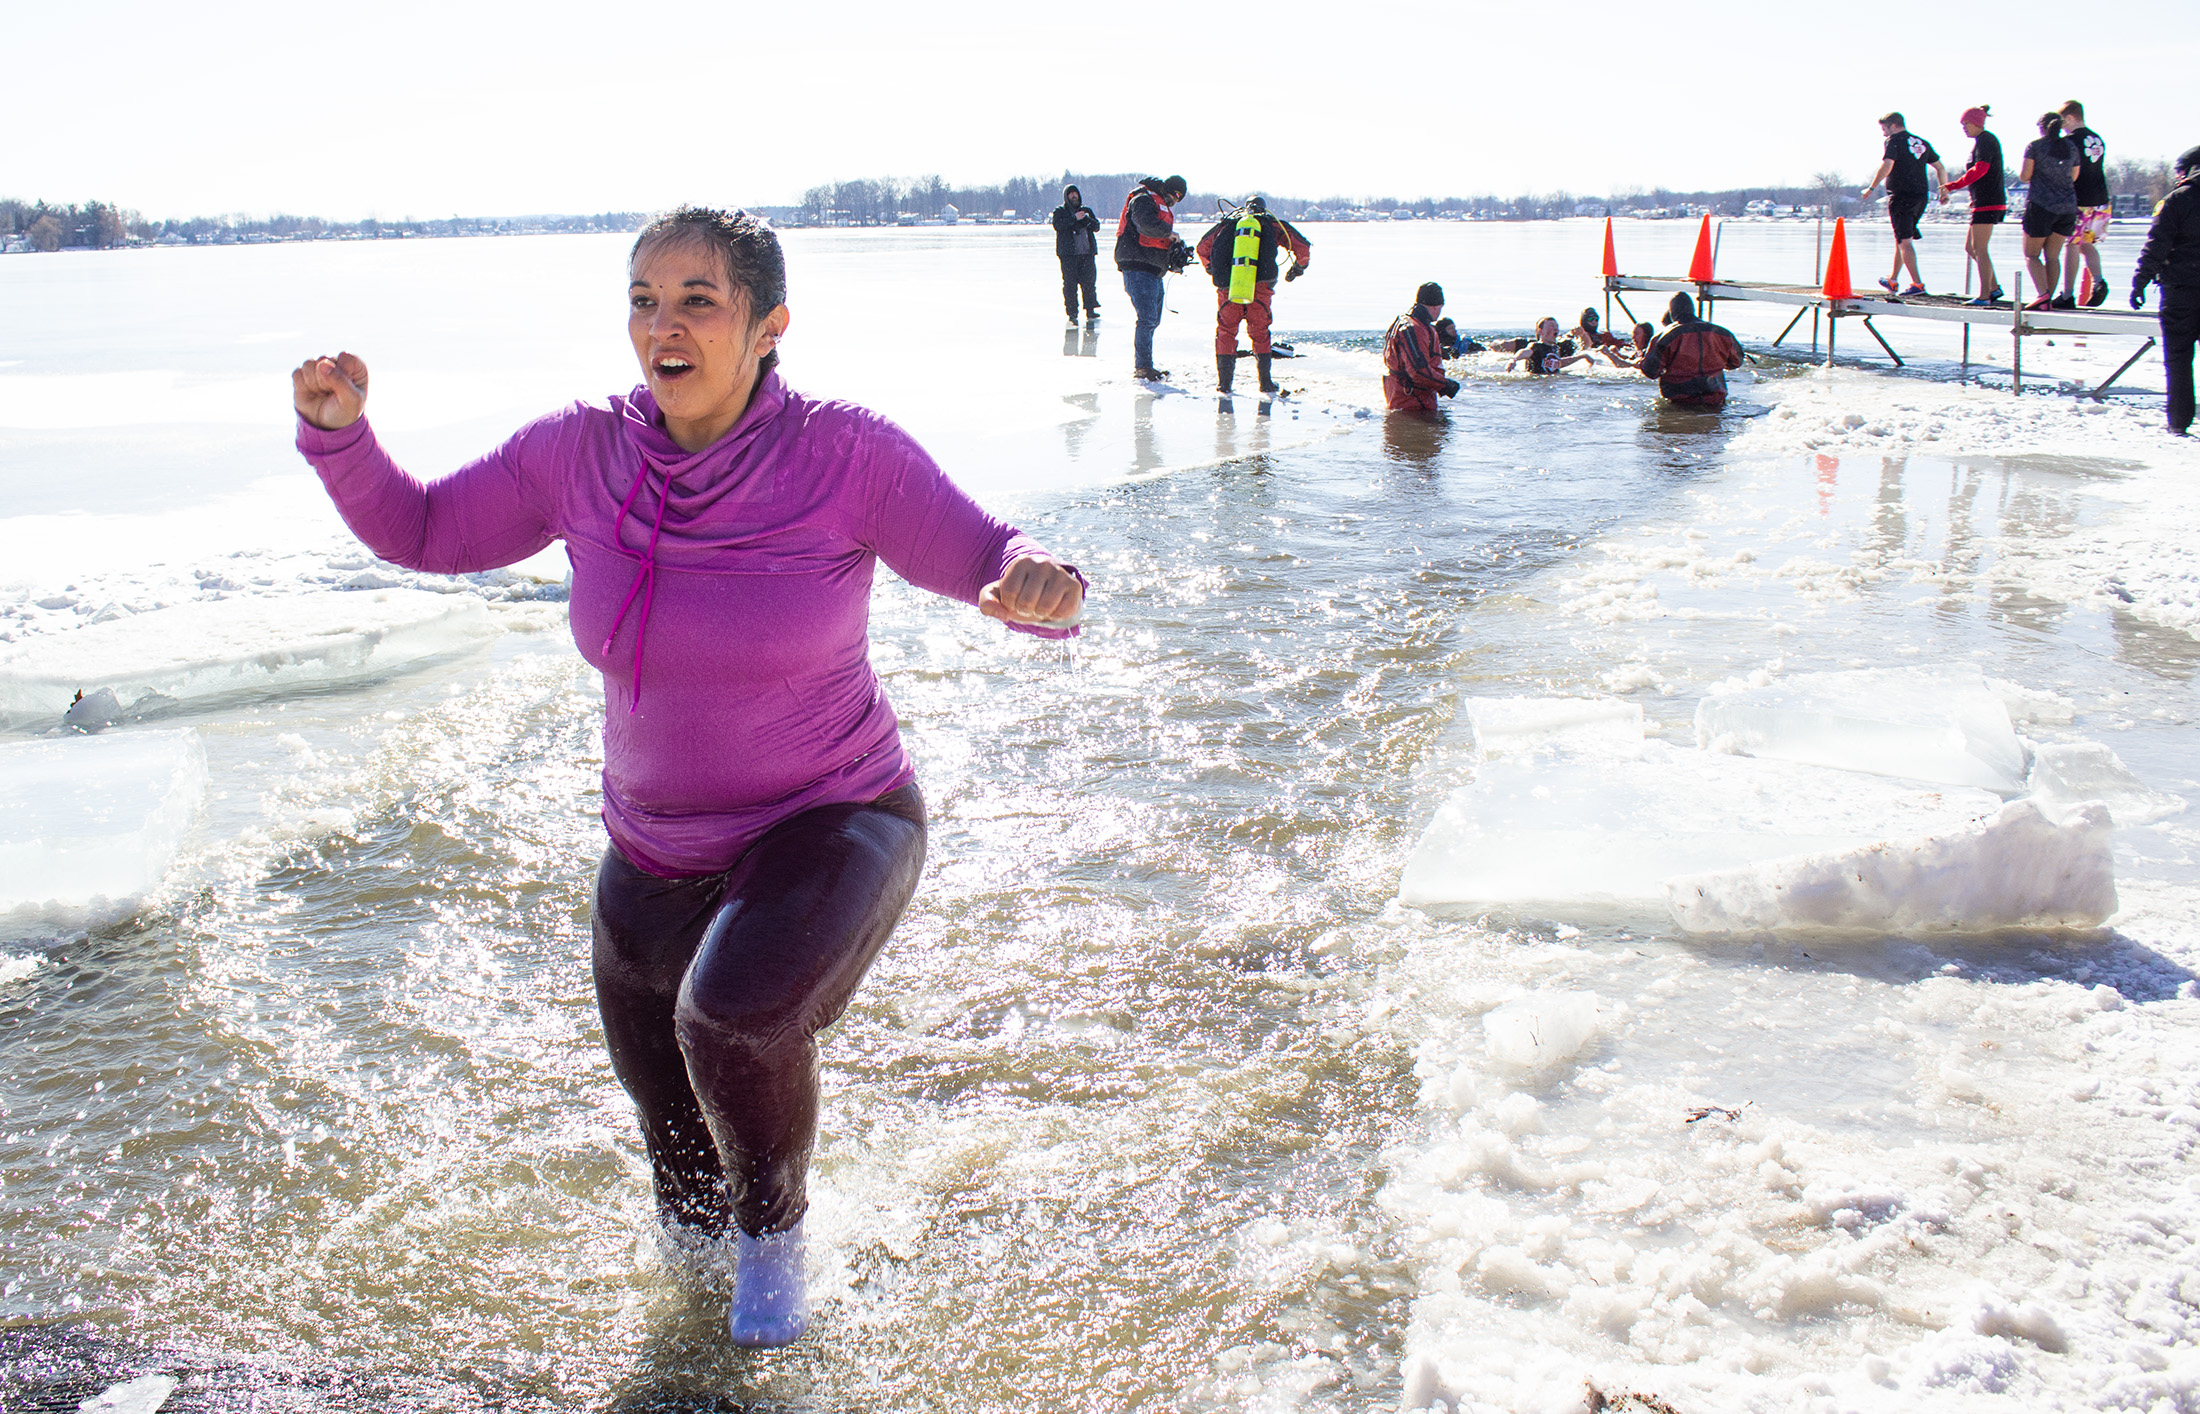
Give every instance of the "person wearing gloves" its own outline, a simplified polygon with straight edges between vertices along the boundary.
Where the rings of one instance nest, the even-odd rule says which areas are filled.
[[[1444,353],[1437,328],[1445,300],[1441,286],[1432,281],[1419,286],[1412,309],[1395,319],[1386,334],[1383,349],[1385,373],[1381,382],[1388,411],[1435,411],[1437,395],[1450,399],[1459,392],[1460,384],[1446,375],[1443,365]]]
[[[2195,413],[2194,359],[2196,338],[2200,338],[2200,146],[2182,152],[2175,164],[2178,181],[2158,206],[2135,268],[2130,299],[2131,309],[2142,309],[2148,285],[2160,284],[2159,315],[2167,391],[2168,429],[2175,435],[2188,435]]]
[[[820,1105],[817,1034],[840,1016],[913,895],[925,856],[927,814],[894,712],[870,663],[867,623],[876,564],[1024,634],[1070,636],[1084,604],[1084,577],[967,497],[907,433],[873,411],[793,390],[776,368],[789,320],[783,252],[770,225],[745,213],[682,208],[646,227],[629,253],[628,333],[643,381],[629,393],[567,406],[527,425],[488,455],[425,485],[398,466],[365,419],[369,369],[353,352],[307,359],[293,374],[298,443],[352,531],[379,556],[418,571],[462,574],[513,564],[562,539],[571,565],[569,616],[577,646],[603,679],[602,816],[609,838],[593,883],[593,975],[611,1067],[637,1107],[661,1229],[678,1246],[727,1241],[738,1261],[728,1333],[741,1346],[785,1345],[806,1329],[803,1221]]]
[[[1100,316],[1096,287],[1097,242],[1101,229],[1097,214],[1084,205],[1077,185],[1067,185],[1064,190],[1063,202],[1052,213],[1051,220],[1056,236],[1056,250],[1061,269],[1065,313],[1072,323],[1078,318],[1080,293],[1087,320],[1097,320]]]
[[[1174,207],[1189,189],[1183,176],[1173,175],[1165,179],[1145,178],[1132,190],[1118,219],[1114,256],[1136,314],[1134,334],[1134,378],[1156,382],[1166,379],[1166,372],[1153,367],[1153,339],[1166,306],[1162,277],[1183,269],[1190,259],[1190,248],[1174,233]]]
[[[1305,272],[1311,260],[1310,242],[1291,224],[1267,212],[1264,197],[1250,196],[1240,214],[1222,217],[1200,240],[1195,253],[1217,287],[1217,320],[1215,343],[1219,391],[1230,393],[1236,364],[1237,329],[1244,324],[1257,367],[1260,392],[1272,394],[1280,391],[1272,378],[1272,303],[1281,250],[1289,250],[1293,263],[1283,278],[1287,284]]]

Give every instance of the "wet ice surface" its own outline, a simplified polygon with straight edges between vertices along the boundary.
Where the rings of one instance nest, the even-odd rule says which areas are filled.
[[[210,777],[200,823],[155,904],[113,925],[36,930],[0,950],[0,1011],[11,1045],[0,1134],[0,1396],[91,1399],[150,1374],[179,1378],[165,1409],[1210,1409],[1579,1408],[1586,1386],[1657,1393],[1680,1410],[2191,1405],[2194,1087],[2191,640],[2115,601],[2045,591],[2062,543],[2110,530],[2119,479],[2152,451],[2118,443],[2122,467],[1750,445],[1727,423],[1650,408],[1638,382],[1474,377],[1448,426],[1359,417],[1373,336],[1346,324],[1307,339],[1305,406],[1137,392],[1057,347],[1069,384],[1010,361],[959,410],[954,358],[812,339],[815,366],[903,418],[1099,586],[1086,638],[1067,650],[1010,641],[964,610],[882,583],[874,644],[935,812],[919,900],[826,1050],[829,1099],[810,1222],[816,1333],[793,1350],[752,1357],[724,1347],[724,1272],[659,1254],[630,1115],[603,1062],[584,961],[600,696],[567,644],[553,576],[461,583],[497,636],[334,686],[278,683],[92,740],[193,731]],[[2108,796],[2123,912],[2099,932],[1687,940],[1663,911],[1571,912],[1570,894],[1504,915],[1400,904],[1400,880],[1447,797],[1482,780],[1477,730],[1540,751],[1549,716],[1474,704],[1610,699],[1569,728],[1644,725],[1646,754],[1694,754],[1704,700],[1898,665],[1975,665],[2032,754],[2022,784],[2067,811]],[[7,521],[15,644],[66,638],[109,605],[418,589],[355,555],[304,494],[167,521]],[[427,343],[387,422],[416,466],[470,452],[512,424],[436,411]],[[986,249],[940,286],[971,307],[965,354],[1010,326],[1000,269],[1046,277],[1044,258]],[[932,292],[852,249],[809,329]],[[1838,770],[1883,821],[1885,793],[1990,791],[1732,754],[1761,780]],[[1165,363],[1196,370],[1201,321],[1189,310],[1164,325]],[[1756,826],[1798,830],[1768,790]]]

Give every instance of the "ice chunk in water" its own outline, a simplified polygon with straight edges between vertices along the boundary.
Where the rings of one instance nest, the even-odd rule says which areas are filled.
[[[1516,753],[1546,746],[1589,747],[1631,751],[1643,740],[1643,711],[1639,704],[1608,698],[1475,697],[1464,702],[1478,750],[1485,756]]]
[[[2028,779],[2032,798],[2051,819],[2062,821],[2084,801],[2099,801],[2107,807],[2116,826],[2128,827],[2149,823],[2185,809],[2183,799],[2152,790],[2137,778],[2108,746],[2092,742],[2033,745],[2033,765]]]
[[[1877,843],[1865,848],[1767,861],[1739,869],[1677,878],[1667,884],[1673,918],[1690,933],[1718,933],[1778,929],[1975,931],[2017,926],[2094,926],[2117,909],[2109,813],[2096,802],[2079,805],[2061,825],[2048,818],[2032,801],[2010,802],[1990,820],[1957,831]]]
[[[1542,1069],[1574,1059],[1594,1038],[1598,1030],[1598,998],[1594,992],[1538,993],[1501,1005],[1481,1017],[1487,1055],[1498,1063],[1528,1069]]]
[[[127,908],[159,885],[194,818],[208,780],[203,752],[195,731],[123,731],[94,737],[68,737],[0,745],[0,912],[22,917],[67,917]]]
[[[0,723],[46,725],[58,721],[81,689],[88,701],[107,689],[128,713],[149,697],[192,702],[261,693],[323,687],[375,678],[479,642],[496,632],[482,601],[473,595],[390,590],[234,598],[185,604],[0,646]]]
[[[163,1407],[178,1386],[177,1378],[153,1373],[110,1388],[97,1396],[81,1401],[78,1406],[80,1414],[154,1414]]]
[[[1918,780],[1979,787],[2015,795],[2024,789],[2025,762],[2003,698],[1975,667],[1947,666],[1797,675],[1764,687],[1716,693],[1700,703],[1695,721],[1699,746]]]
[[[1730,756],[1649,741],[1633,756],[1561,752],[1550,758],[1522,757],[1483,762],[1473,783],[1454,792],[1437,811],[1401,877],[1400,899],[1413,905],[1614,907],[1663,911],[1670,876],[1731,868],[1792,854],[1833,852],[1901,835],[1946,831],[1999,809],[1999,797],[1983,790],[1932,787],[1790,762]]]

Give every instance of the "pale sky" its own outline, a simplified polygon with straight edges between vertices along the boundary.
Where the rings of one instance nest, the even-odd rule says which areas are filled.
[[[1410,197],[1802,182],[1831,168],[1860,183],[1878,163],[1877,116],[1896,107],[1953,163],[1969,150],[1954,118],[1981,100],[2014,159],[2039,113],[2077,96],[2114,157],[2169,157],[2200,141],[2200,31],[2191,0],[1841,6],[1793,3],[1660,7],[1635,0],[1510,0],[1506,3],[1003,4],[634,5],[562,0],[493,7],[456,0],[192,6],[118,1],[8,6],[9,85],[0,135],[0,195],[60,202],[107,199],[154,217],[276,211],[349,219],[658,209],[681,202],[778,204],[825,180],[938,173],[954,184],[1074,171],[1183,172],[1200,191]]]

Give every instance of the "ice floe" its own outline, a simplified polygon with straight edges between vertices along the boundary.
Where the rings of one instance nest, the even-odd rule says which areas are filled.
[[[1767,685],[1716,689],[1698,705],[1696,739],[1703,747],[1897,777],[2010,792],[2023,790],[2026,774],[2025,756],[2002,697],[1974,665],[1799,674]]]
[[[2116,913],[2112,828],[2155,820],[2184,808],[2181,799],[2148,788],[2105,747],[2092,742],[2032,743],[2014,733],[2007,702],[2027,704],[2027,719],[2067,719],[2066,700],[1986,679],[1974,667],[1956,666],[1809,674],[1732,685],[1704,699],[1696,714],[1697,749],[1644,738],[1639,706],[1605,698],[1470,698],[1463,704],[1479,754],[1474,779],[1441,803],[1401,875],[1399,898],[1411,906],[1584,916],[1663,914],[1690,933],[1822,930],[1872,933],[2094,927]]]
[[[1691,934],[1804,929],[1847,931],[1986,930],[2016,926],[2091,927],[2117,911],[2110,816],[2097,801],[2077,805],[2057,822],[2030,801],[2015,801],[1986,822],[1918,839],[1885,841],[1846,851],[1764,861],[1724,872],[1674,878],[1665,884],[1672,917]]]
[[[266,692],[308,690],[372,680],[477,644],[496,632],[482,600],[475,596],[395,588],[365,591],[253,596],[182,604],[0,645],[0,726],[31,727],[59,724],[81,692],[100,720],[86,726],[158,714],[178,704],[197,706]]]
[[[1439,807],[1403,873],[1399,896],[1416,906],[1664,912],[1668,878],[1746,866],[1752,861],[1859,847],[1894,836],[1950,831],[1999,809],[2001,798],[1983,789],[1935,786],[1787,761],[1752,759],[1638,739],[1630,750],[1570,744],[1548,752],[1484,759],[1473,782],[1457,790]]]
[[[197,732],[173,729],[128,731],[92,737],[67,737],[0,745],[0,914],[19,919],[70,920],[123,913],[159,886],[196,815],[207,785],[207,767]]]

